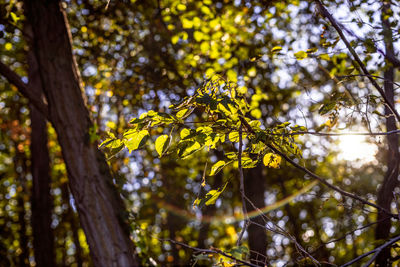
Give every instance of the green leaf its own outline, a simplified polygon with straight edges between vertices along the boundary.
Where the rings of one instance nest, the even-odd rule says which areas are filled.
[[[313,48],[307,49],[306,52],[307,54],[311,54],[316,52],[319,50],[315,47]]]
[[[225,189],[227,185],[227,182],[221,190],[221,188],[217,190],[210,190],[206,195],[206,200],[205,205],[210,205],[215,204],[216,201],[220,195]]]
[[[227,163],[225,161],[221,160],[217,162],[211,167],[210,175],[209,173],[210,176],[216,175],[226,164],[227,166]]]
[[[179,149],[178,154],[181,158],[185,158],[202,148],[202,147],[199,142],[193,141],[183,141],[178,144]]]
[[[233,142],[239,142],[239,132],[237,131],[234,131],[230,132],[228,136],[230,141]]]
[[[247,254],[249,253],[249,249],[245,246],[241,246],[237,247],[234,247],[230,250],[229,251],[230,254],[236,258],[240,259],[244,258],[242,256],[243,254]]]
[[[300,51],[295,53],[294,52],[294,56],[295,56],[297,60],[302,60],[308,57],[308,54],[304,51]]]
[[[253,128],[259,128],[261,126],[261,122],[257,120],[253,120],[249,122],[249,125]]]
[[[138,131],[130,129],[124,133],[124,137],[123,142],[130,152],[134,151],[135,150],[144,145],[147,140],[149,136],[149,132],[146,130]]]
[[[14,22],[19,22],[17,21],[21,19],[13,12],[10,12],[11,17]]]
[[[181,118],[185,116],[188,110],[189,109],[182,109],[184,110],[179,110],[181,111],[177,112],[176,116],[177,118]]]
[[[191,133],[190,129],[185,128],[183,129],[182,129],[180,133],[180,137],[182,140],[191,135]]]
[[[122,144],[121,140],[120,139],[112,138],[106,138],[99,146],[99,148],[103,148],[105,147],[110,149],[114,149],[119,148]]]
[[[317,57],[323,60],[330,61],[331,59],[329,55],[327,54],[321,54]]]
[[[169,140],[169,136],[167,135],[162,135],[158,137],[155,142],[155,146],[156,150],[159,155],[160,158],[162,155],[166,150],[169,144],[169,142],[166,142]]]
[[[245,168],[254,168],[257,164],[258,161],[256,160],[253,161],[250,157],[242,157],[242,167]]]
[[[336,103],[332,101],[332,102],[325,104],[323,104],[319,110],[319,114],[321,115],[325,115],[326,114],[332,110],[336,107]]]

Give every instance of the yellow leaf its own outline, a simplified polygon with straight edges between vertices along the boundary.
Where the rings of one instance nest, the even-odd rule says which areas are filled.
[[[273,53],[274,53],[278,52],[282,50],[282,47],[280,46],[276,46],[272,48],[271,51]]]
[[[263,161],[264,165],[271,168],[279,168],[281,162],[281,158],[280,156],[273,153],[268,153],[264,156]]]
[[[155,146],[156,150],[160,157],[161,157],[163,153],[164,153],[168,146],[168,142],[169,136],[167,135],[161,135],[156,139]]]
[[[294,57],[295,56],[297,60],[302,60],[308,57],[308,54],[307,53],[303,51],[299,51],[299,52],[294,53]]]
[[[13,47],[11,43],[6,43],[5,45],[5,49],[8,51],[12,49],[12,47]]]

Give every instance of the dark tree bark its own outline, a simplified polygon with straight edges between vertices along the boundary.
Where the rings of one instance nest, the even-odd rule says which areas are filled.
[[[99,266],[138,266],[133,244],[129,237],[129,228],[123,202],[115,186],[103,153],[98,150],[98,144],[90,142],[89,131],[93,125],[85,103],[79,71],[72,53],[70,30],[65,13],[58,0],[25,0],[25,6],[27,21],[32,29],[34,34],[32,50],[35,54],[39,68],[39,73],[48,104],[49,110],[49,118],[56,131],[69,177],[69,185],[77,207],[82,227],[86,235],[94,265]]]
[[[250,252],[250,259],[252,263],[256,264],[261,265],[265,264],[266,257],[265,259],[267,244],[267,237],[265,228],[259,226],[266,224],[261,215],[256,217],[250,218],[250,222],[257,223],[255,224],[250,223],[247,230],[248,234],[248,240]],[[256,207],[262,209],[265,205],[264,195],[265,189],[265,179],[262,172],[263,169],[261,165],[254,168],[247,171],[245,177],[244,181],[245,185],[245,194]],[[251,204],[247,202],[246,204],[248,213],[249,212],[256,210]]]
[[[31,219],[33,236],[33,247],[36,265],[39,266],[55,266],[54,239],[53,229],[51,228],[53,203],[50,193],[51,184],[50,167],[50,160],[48,148],[47,121],[40,111],[31,104],[30,105],[31,135],[31,141],[30,145],[31,155],[32,191],[31,199],[32,207],[31,205],[32,215]],[[29,88],[37,95],[43,95],[42,91],[42,87],[39,75],[37,63],[34,54],[30,51],[28,55],[29,68],[28,72],[29,84]]]
[[[47,144],[47,128],[46,121],[42,114],[35,108],[32,105],[30,110],[31,126],[31,143],[30,147],[31,151],[32,194],[31,198],[32,208],[32,217],[31,217],[33,236],[33,244],[35,260],[37,266],[55,266],[54,243],[54,238],[53,231],[51,227],[51,219],[53,204],[50,192],[51,179],[49,165],[49,154]]]
[[[388,147],[387,160],[387,171],[385,175],[384,180],[378,194],[377,204],[384,209],[389,210],[393,199],[393,193],[396,186],[398,186],[399,164],[400,156],[398,148],[398,135],[389,135],[387,138]],[[389,21],[385,17],[391,5],[386,2],[384,3],[382,11],[382,23],[386,54],[394,56],[393,39]],[[389,237],[391,225],[391,221],[386,213],[380,211],[378,214],[377,221],[384,220],[377,224],[375,232],[375,239],[380,240],[385,240]],[[393,86],[394,76],[394,67],[387,59],[384,74],[384,88],[387,99],[394,105],[394,90]],[[375,266],[388,266],[390,258],[390,246],[380,252],[375,262]],[[390,109],[385,105],[386,125],[387,131],[396,130],[396,120]]]

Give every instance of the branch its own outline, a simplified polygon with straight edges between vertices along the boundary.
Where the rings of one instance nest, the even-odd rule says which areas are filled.
[[[371,259],[363,266],[366,267],[367,267],[372,264],[372,263],[376,258],[381,251],[386,248],[390,246],[398,241],[400,241],[400,235],[391,239],[387,242],[380,246],[375,249],[363,254],[352,260],[341,266],[342,267],[350,266],[358,261],[371,254],[375,253]]]
[[[319,261],[318,261],[309,253],[297,242],[296,238],[291,235],[286,231],[274,222],[248,198],[245,196],[246,200],[251,204],[253,208],[259,212],[260,216],[265,217],[269,222],[275,226],[279,230],[275,230],[267,226],[267,223],[264,225],[251,221],[250,222],[250,223],[258,226],[277,234],[283,235],[284,236],[291,240],[295,245],[295,246],[299,251],[305,255],[304,258],[310,258],[314,264],[314,265],[319,266],[321,265]],[[266,220],[263,221],[266,222]]]
[[[11,84],[15,85],[20,93],[25,97],[47,118],[49,114],[48,110],[48,106],[40,97],[40,95],[36,95],[33,91],[28,88],[28,85],[24,83],[19,75],[17,74],[6,65],[4,63],[0,62],[0,74],[4,76]]]
[[[297,168],[301,170],[319,181],[324,184],[328,187],[344,195],[359,201],[364,204],[375,208],[380,211],[384,212],[390,216],[397,219],[397,215],[393,214],[389,211],[379,206],[360,197],[359,196],[346,191],[328,182],[323,178],[312,172],[306,168],[298,164],[291,159],[285,154],[270,144],[266,145],[274,152],[282,157],[287,161]]]
[[[396,134],[400,134],[400,130],[392,130],[394,131],[382,132],[369,132],[359,133],[355,132],[347,133],[336,133],[316,132],[303,131],[291,133],[268,133],[268,135],[281,136],[288,136],[303,135],[308,134],[306,135],[326,136],[387,136]]]
[[[236,261],[244,265],[252,267],[259,267],[259,266],[239,259],[222,251],[219,249],[211,247],[210,249],[203,249],[191,246],[184,243],[180,242],[170,239],[158,239],[161,241],[166,241],[183,246],[184,247],[201,253],[214,254],[219,254],[226,257]]]
[[[246,230],[249,222],[248,217],[245,198],[246,198],[244,188],[244,177],[242,165],[242,149],[243,143],[242,130],[243,126],[242,123],[239,127],[239,142],[238,163],[239,174],[240,184],[240,191],[242,202],[242,207],[244,218],[245,218],[243,227],[239,235],[237,242],[237,246],[240,246],[242,237],[243,237],[244,233]]]
[[[400,60],[397,59],[393,54],[385,53],[380,49],[378,49],[378,53],[379,51],[389,62],[393,64],[393,66],[400,69]]]
[[[335,243],[344,239],[349,235],[352,234],[357,231],[360,231],[369,227],[375,224],[377,224],[386,220],[390,219],[390,217],[388,217],[378,221],[372,222],[358,228],[349,231],[340,237],[335,239],[330,240],[326,242],[324,242],[319,246],[309,253],[312,254],[316,253],[321,247],[326,246],[326,245],[331,243]]]
[[[394,107],[394,106],[389,100],[386,95],[384,91],[373,78],[362,61],[361,60],[358,55],[355,51],[351,46],[344,34],[341,28],[335,19],[324,6],[321,1],[322,0],[315,0],[316,3],[319,8],[320,13],[331,22],[332,26],[335,28],[339,35],[341,39],[344,43],[352,55],[354,59],[358,64],[364,73],[368,78],[372,84],[378,91],[383,98],[386,104],[390,110],[394,115],[399,123],[400,121],[400,116],[399,114]]]
[[[367,75],[363,74],[354,74],[350,75],[342,75],[336,76],[336,78],[341,79],[347,78],[360,77],[367,77]],[[375,75],[371,75],[372,78],[380,79],[390,83],[392,83],[398,87],[400,87],[400,84],[393,81],[388,80],[383,77]]]

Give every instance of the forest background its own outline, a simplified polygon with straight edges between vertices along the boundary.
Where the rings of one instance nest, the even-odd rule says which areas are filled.
[[[399,68],[400,7],[397,1],[239,1],[181,1],[169,0],[147,1],[86,1],[2,0],[0,6],[0,254],[0,266],[176,266],[180,265],[259,266],[353,266],[364,265],[389,266],[400,262],[398,222],[400,218],[398,178],[399,173],[398,127],[399,121],[396,74]]]

